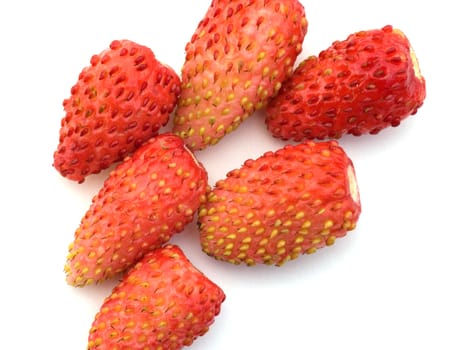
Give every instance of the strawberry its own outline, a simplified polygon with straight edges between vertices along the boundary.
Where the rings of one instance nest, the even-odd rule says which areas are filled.
[[[127,269],[143,256],[145,252],[152,250],[168,241],[175,234],[182,231],[191,220],[203,200],[208,189],[206,170],[200,165],[178,136],[170,133],[164,133],[154,138],[151,138],[130,157],[128,157],[113,170],[92,202],[75,233],[74,241],[70,246],[65,268],[68,283],[75,286],[81,286],[106,279]]]
[[[302,48],[302,43],[307,31],[307,23],[304,8],[297,0],[281,0],[277,1],[261,0],[244,1],[240,0],[213,0],[205,16],[200,22],[190,41],[186,46],[186,56],[182,71],[182,94],[179,100],[174,120],[173,131],[185,139],[185,143],[193,150],[198,150],[217,143],[225,135],[233,131],[255,111],[264,108],[270,98],[277,93],[283,81],[291,75],[294,63]]]
[[[198,219],[202,249],[205,253],[218,259],[237,264],[242,263],[249,265],[260,263],[280,265],[305,253],[313,253],[319,248],[333,244],[337,238],[345,236],[346,232],[355,228],[361,209],[356,178],[352,162],[336,141],[317,142],[308,141],[295,145],[288,145],[274,152],[267,152],[255,160],[247,160],[240,169],[231,170],[225,179],[218,181],[214,189],[209,192],[207,202],[200,207]]]
[[[89,336],[88,349],[104,350],[119,349],[132,349],[136,350],[155,349],[181,349],[186,345],[191,345],[196,338],[205,334],[220,311],[221,305],[225,299],[225,295],[221,288],[211,281],[188,260],[180,248],[171,244],[148,253],[144,258],[128,271],[124,278],[104,301],[90,329]]]
[[[65,177],[82,183],[89,174],[97,173],[136,150],[144,141],[157,134],[160,128],[168,122],[170,114],[175,108],[180,92],[180,78],[170,67],[160,63],[149,48],[127,40],[115,40],[110,44],[110,48],[97,55],[93,55],[90,61],[91,65],[83,69],[76,84],[71,88],[71,96],[62,103],[66,114],[61,123],[59,143],[54,154],[54,167]]]
[[[266,110],[266,119],[267,127],[274,136],[287,140],[340,138],[343,134],[351,134],[357,136],[364,134],[375,134],[390,126],[398,126],[405,118],[416,113],[418,109],[422,105],[426,95],[425,80],[421,74],[416,56],[406,36],[399,30],[394,29],[390,26],[386,26],[380,30],[361,31],[350,35],[345,41],[336,41],[328,49],[321,52],[318,57],[311,56],[304,60],[296,69],[293,76],[284,83],[279,95],[270,102]]]

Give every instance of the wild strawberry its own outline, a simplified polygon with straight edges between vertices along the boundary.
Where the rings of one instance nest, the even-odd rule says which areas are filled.
[[[208,201],[199,209],[199,220],[201,244],[204,252],[218,259],[237,264],[244,262],[249,265],[260,263],[280,265],[305,253],[311,253],[327,245],[332,245],[336,239],[345,235],[347,231],[354,229],[361,210],[358,189],[354,169],[351,161],[336,141],[315,143],[311,140],[297,145],[288,145],[275,152],[268,152],[255,160],[247,160],[241,168],[229,172],[226,178],[217,182],[215,187],[208,195]]]
[[[87,175],[97,173],[136,150],[144,141],[157,134],[160,128],[168,122],[170,113],[175,109],[180,92],[180,78],[171,68],[160,63],[149,48],[127,40],[115,40],[110,44],[110,48],[97,55],[92,56],[89,66],[83,69],[76,84],[71,88],[71,96],[62,103],[66,114],[61,123],[59,143],[54,154],[54,166],[63,176],[82,183]]]
[[[178,136],[168,133],[164,133],[146,142],[132,156],[128,157],[113,170],[96,196],[75,233],[75,238],[70,247],[65,269],[68,283],[75,286],[81,286],[106,279],[127,269],[143,256],[148,251],[155,249],[169,240],[171,236],[183,230],[186,224],[190,222],[201,203],[205,200],[205,194],[208,188],[206,171],[186,148]]]
[[[264,108],[270,98],[277,93],[283,81],[291,75],[296,58],[302,49],[302,45],[307,29],[307,22],[303,6],[296,0],[283,0],[275,1],[263,0],[241,1],[213,0],[206,14],[199,24],[186,49],[186,58],[182,70],[182,92],[174,120],[174,132],[182,137],[191,149],[198,150],[217,143],[225,135],[233,131],[248,117],[255,111]]]
[[[402,120],[416,113],[418,108],[422,105],[426,95],[425,80],[421,74],[415,54],[406,36],[399,30],[387,26],[380,30],[361,31],[351,35],[344,41],[338,41],[317,56],[310,56],[299,65],[291,78],[286,81],[277,97],[268,104],[266,121],[268,128],[274,136],[287,140],[339,138],[344,134],[360,135],[368,133],[375,134],[390,126],[398,126]]]
[[[139,262],[129,270],[124,278],[104,301],[92,324],[89,335],[88,349],[92,350],[129,349],[139,350],[152,349],[181,349],[186,345],[191,345],[196,338],[205,334],[220,312],[221,304],[225,299],[225,295],[221,288],[211,281],[191,263],[177,246],[168,245],[149,253]]]

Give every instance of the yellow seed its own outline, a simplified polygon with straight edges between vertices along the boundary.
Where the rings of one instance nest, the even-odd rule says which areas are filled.
[[[270,238],[274,238],[277,234],[278,236],[279,230],[277,229],[273,229],[270,234]]]
[[[242,252],[238,254],[237,257],[238,259],[242,260],[246,257],[246,253],[244,252]]]
[[[311,221],[308,220],[304,222],[301,227],[303,228],[301,229],[306,229],[310,228],[312,224],[311,225]]]
[[[236,231],[239,233],[245,233],[249,230],[245,227],[241,227]]]
[[[298,219],[302,219],[305,215],[305,213],[301,211],[299,212],[295,215],[295,219],[300,220]]]
[[[249,243],[253,240],[252,239],[251,237],[247,237],[243,239],[242,242],[243,243]]]
[[[286,241],[282,240],[280,240],[279,242],[278,240],[277,247],[277,248],[281,248],[285,246],[286,245]]]
[[[334,236],[330,236],[326,241],[326,245],[329,246],[333,245],[335,243],[336,237]]]
[[[282,48],[278,50],[276,56],[277,60],[278,59],[282,58],[285,54],[286,53],[285,49]]]
[[[282,86],[283,85],[279,82],[277,82],[274,87],[274,92],[277,93],[278,93]],[[275,78],[276,78],[276,76],[272,77]]]
[[[334,223],[333,221],[329,219],[330,220],[328,220],[324,223],[324,227],[325,229],[329,229],[329,228],[333,227]]]
[[[305,200],[310,198],[311,194],[310,196],[310,193],[305,193],[300,197]]]
[[[300,246],[297,246],[292,249],[292,253],[299,254],[301,253],[302,249]]]
[[[242,186],[238,188],[238,193],[247,193],[248,191],[248,190],[247,186]]]
[[[254,259],[250,258],[247,258],[245,261],[245,263],[249,266],[254,266],[255,264],[255,263]]]
[[[253,111],[254,109],[254,104],[252,102],[248,102],[247,104],[243,106],[246,111]],[[248,115],[247,113],[246,115]]]
[[[91,342],[93,345],[93,347],[97,347],[101,345],[102,344],[102,340],[101,338],[97,338],[92,342],[91,340]]]
[[[304,237],[300,236],[298,236],[297,238],[296,236],[295,243],[298,244],[299,244],[303,242],[304,241]]]
[[[261,226],[261,222],[260,220],[257,220],[253,221],[251,225],[252,227],[256,227]]]
[[[211,207],[208,211],[208,215],[214,215],[216,213],[217,209],[215,207]]]
[[[272,256],[270,255],[265,255],[263,258],[263,262],[268,265],[272,264],[273,260]]]

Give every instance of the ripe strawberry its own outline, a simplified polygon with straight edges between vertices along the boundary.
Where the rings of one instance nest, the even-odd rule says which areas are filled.
[[[105,300],[90,329],[88,349],[104,350],[115,349],[181,349],[186,345],[191,345],[196,338],[205,334],[220,311],[221,304],[225,299],[225,295],[221,288],[207,278],[203,273],[196,269],[177,246],[168,245],[149,253],[128,272],[125,277]]]
[[[66,114],[61,123],[59,144],[54,154],[54,167],[64,176],[74,181],[83,182],[86,176],[107,168],[113,163],[121,160],[135,150],[145,141],[156,134],[161,127],[168,122],[170,113],[175,109],[180,92],[180,78],[171,68],[158,62],[150,49],[128,40],[116,41],[110,43],[110,48],[97,55],[92,56],[89,66],[83,69],[76,84],[71,88],[71,96],[62,103]]]
[[[148,251],[152,250],[168,241],[172,235],[182,231],[191,220],[200,205],[205,199],[205,194],[208,188],[206,171],[186,148],[179,137],[170,133],[164,133],[146,142],[132,156],[128,157],[113,170],[96,196],[75,233],[75,238],[70,247],[65,269],[68,283],[75,286],[81,286],[106,279],[123,271],[132,265]]]
[[[311,140],[297,145],[288,145],[275,152],[268,152],[255,160],[247,160],[241,168],[229,172],[226,179],[217,182],[215,187],[208,195],[208,200],[199,210],[199,222],[203,252],[218,259],[237,264],[243,262],[249,265],[260,263],[281,265],[290,259],[294,259],[301,254],[315,252],[317,248],[333,244],[336,238],[344,236],[347,231],[354,229],[361,210],[357,184],[352,162],[336,141],[316,143]]]
[[[415,113],[422,104],[426,96],[425,81],[421,74],[415,54],[406,36],[399,30],[387,26],[379,30],[362,31],[351,35],[342,42],[337,41],[330,47],[317,56],[310,56],[299,65],[291,78],[286,81],[277,97],[270,102],[267,109],[266,121],[268,128],[274,136],[287,140],[338,138],[347,133],[357,136],[368,133],[375,134],[388,126],[398,126],[402,120]]]
[[[184,138],[187,145],[194,150],[199,150],[219,142],[222,137],[236,129],[241,123],[255,111],[264,108],[270,98],[277,93],[283,81],[291,75],[296,58],[302,49],[302,45],[307,29],[307,23],[304,8],[297,0],[281,0],[277,1],[261,0],[244,1],[213,0],[205,16],[201,21],[186,48],[186,59],[182,69],[182,92],[174,120],[174,132]]]

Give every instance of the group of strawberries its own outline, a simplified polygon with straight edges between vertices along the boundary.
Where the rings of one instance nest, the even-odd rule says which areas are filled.
[[[59,144],[54,154],[54,166],[64,177],[78,182],[117,163],[82,219],[69,248],[65,270],[69,285],[84,286],[123,274],[121,280],[104,302],[90,329],[88,349],[180,349],[208,331],[225,298],[224,292],[191,264],[179,247],[167,243],[173,235],[183,231],[196,214],[203,252],[217,259],[233,263],[279,265],[333,243],[355,227],[361,210],[355,172],[351,161],[335,139],[345,134],[375,134],[389,126],[396,126],[420,107],[425,99],[425,84],[414,53],[405,35],[389,26],[376,30],[360,31],[334,43],[318,55],[306,58],[294,69],[307,29],[304,7],[296,0],[214,0],[185,49],[186,59],[180,76],[170,67],[159,62],[149,48],[127,40],[113,41],[108,49],[91,58],[90,65],[82,70],[69,98],[63,103],[66,114],[61,123]],[[247,161],[211,187],[206,170],[197,159],[198,151],[216,144],[257,110],[264,110],[268,129],[277,138],[295,141],[278,150]],[[173,115],[173,132],[159,133]]]

